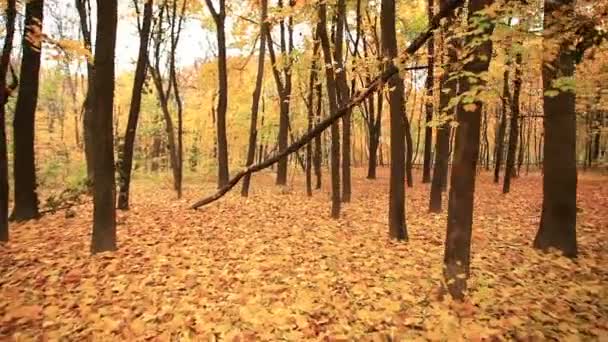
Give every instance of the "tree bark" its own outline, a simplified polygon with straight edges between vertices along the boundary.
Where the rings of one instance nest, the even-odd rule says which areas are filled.
[[[521,73],[521,54],[517,52],[515,66],[515,72],[513,86],[513,94],[510,102],[511,106],[511,112],[509,136],[509,143],[508,147],[504,181],[503,184],[503,194],[509,193],[512,177],[514,176],[518,141],[519,135],[519,126],[520,100],[519,102],[522,80]]]
[[[256,82],[252,100],[251,117],[249,143],[246,163],[247,167],[254,163],[255,149],[257,141],[257,118],[259,109],[259,105],[263,83],[264,75],[264,64],[266,49],[266,37],[265,33],[268,24],[266,23],[268,3],[268,0],[261,0],[260,29],[260,44],[258,60],[258,65]],[[250,174],[244,177],[241,194],[243,197],[247,197],[249,193],[250,179]]]
[[[406,165],[405,158],[405,142],[403,138],[405,134],[406,127],[404,105],[404,86],[402,78],[397,74],[388,80],[390,103],[390,126],[391,148],[390,152],[391,160],[389,190],[389,234],[391,238],[398,240],[407,240],[408,238],[405,217],[405,169]],[[396,35],[395,20],[396,11],[395,0],[383,0],[381,6],[382,55],[387,61],[387,68],[395,67],[393,60],[398,55]]]
[[[41,41],[33,41],[28,32],[33,27],[43,28],[43,11],[44,5],[43,0],[33,0],[27,2],[24,23],[25,30],[23,36],[22,45],[23,49],[20,74],[20,85],[16,104],[14,122],[14,207],[11,217],[18,222],[33,219],[39,217],[36,177],[35,152],[34,144],[35,134],[35,115],[38,97],[41,50]]]
[[[93,254],[105,251],[111,251],[116,249],[116,231],[115,194],[113,131],[114,77],[115,69],[114,62],[116,39],[117,17],[117,0],[97,0],[97,24],[95,60],[94,96],[92,119],[92,123],[96,129],[96,134],[92,135],[94,164],[93,208],[93,229],[91,250]]]
[[[283,17],[279,20],[281,52],[288,61],[282,70],[283,78],[281,83],[279,75],[279,71],[275,66],[276,62],[273,62],[273,69],[276,73],[275,77],[275,81],[280,82],[281,86],[277,82],[277,87],[279,91],[280,104],[279,121],[278,146],[279,151],[286,149],[288,144],[289,120],[292,86],[291,61],[291,55],[293,48],[293,18],[290,16],[288,20],[287,29],[287,35],[286,37],[285,23]],[[284,185],[287,183],[288,163],[287,158],[278,162],[277,169],[277,174],[276,185]],[[283,0],[278,0],[278,4],[281,9],[283,8]],[[295,6],[294,0],[289,0],[289,7]],[[271,56],[275,56],[273,50],[270,50]],[[269,37],[269,47],[272,41]]]
[[[426,103],[425,108],[426,116],[425,139],[424,148],[423,171],[423,183],[431,183],[431,158],[433,134],[433,129],[429,124],[433,121],[434,105],[434,38],[430,37],[428,43],[428,48],[427,77],[425,85],[426,89]],[[427,15],[429,20],[433,17],[434,0],[428,0],[427,11]]]
[[[318,3],[319,21],[317,29],[320,39],[324,57],[329,107],[332,114],[338,112],[338,99],[336,82],[334,77],[335,73],[333,66],[330,43],[326,27],[327,21],[327,7],[326,3]],[[341,200],[340,197],[340,147],[339,124],[337,121],[331,124],[331,151],[330,155],[331,163],[331,183],[332,203],[331,216],[337,219],[340,215]]]
[[[205,0],[216,25],[218,49],[218,80],[219,88],[218,92],[217,117],[216,123],[218,151],[218,188],[225,186],[229,180],[229,170],[228,147],[226,127],[226,118],[228,98],[227,69],[227,58],[225,28],[225,0],[219,0],[219,8],[216,10],[211,0]]]
[[[314,138],[314,152],[313,161],[316,179],[315,189],[321,189],[322,183],[322,138],[320,134]],[[317,96],[317,101],[315,117],[315,126],[318,125],[321,120],[322,111],[323,107],[322,86],[321,82],[316,82],[315,89]]]
[[[92,116],[94,96],[94,87],[93,83],[94,77],[94,61],[87,61],[87,88],[82,111],[84,149],[87,168],[87,177],[89,186],[92,186],[93,174],[93,145],[91,138],[96,129],[92,125]],[[83,36],[83,42],[86,49],[92,54],[92,38],[91,29],[92,25],[90,20],[91,12],[90,0],[75,0],[75,6],[79,14],[80,26],[81,32]]]
[[[350,98],[349,90],[344,63],[343,49],[344,39],[344,31],[346,24],[346,0],[338,0],[336,17],[337,19],[334,46],[334,60],[336,64],[336,76],[338,99],[339,107],[345,106]],[[343,131],[342,140],[342,202],[350,202],[352,189],[351,182],[351,114],[347,113],[342,119],[342,127]]]
[[[547,48],[543,50],[546,55],[543,59],[543,67],[542,72],[544,96],[544,110],[543,123],[545,135],[543,168],[544,172],[543,181],[543,200],[540,226],[533,244],[535,248],[543,250],[554,248],[560,251],[567,257],[577,257],[576,220],[576,199],[577,181],[576,158],[576,127],[575,94],[571,91],[566,91],[553,88],[553,82],[560,77],[573,77],[575,66],[574,51],[570,50],[570,41],[560,41],[557,57],[550,54],[551,50]],[[566,15],[574,13],[574,0],[560,0],[546,3],[544,13],[544,42],[554,39],[563,39],[559,31],[562,27],[560,18]],[[557,96],[549,96],[548,91],[558,91]]]
[[[446,122],[440,125],[437,129],[437,133],[435,153],[435,160],[430,194],[429,211],[433,213],[440,213],[442,210],[442,193],[447,184],[448,165],[450,153],[449,149],[450,141],[450,126],[446,119]],[[445,69],[441,76],[440,85],[439,106],[444,116],[449,114],[446,111],[449,101],[456,94],[457,80],[448,80],[451,69],[450,67],[456,61],[455,42],[448,43],[448,32],[444,29],[442,32],[442,44],[447,51],[445,65]],[[455,21],[453,15],[446,18],[447,19],[444,27],[451,27]],[[440,0],[440,9],[447,5],[447,0]]]
[[[470,254],[472,230],[476,167],[479,154],[481,112],[483,104],[480,100],[475,100],[476,108],[472,111],[467,111],[462,103],[458,104],[457,115],[458,125],[456,132],[448,205],[448,217],[444,259],[444,276],[448,290],[452,297],[458,300],[462,300],[466,289],[466,282],[470,272]],[[487,71],[492,53],[492,43],[490,39],[494,25],[490,23],[478,33],[467,36],[467,42],[486,39],[483,43],[474,48],[472,55],[477,57],[463,66],[465,72],[479,75]],[[468,7],[470,31],[475,30],[479,22],[492,19],[477,12],[492,3],[492,0],[470,0]],[[476,83],[471,83],[469,77],[461,77],[459,81],[459,93],[469,92],[474,85],[484,88],[485,82],[481,77]]]
[[[504,145],[504,136],[506,131],[507,119],[507,110],[510,96],[509,87],[509,69],[508,64],[503,74],[503,92],[501,101],[502,105],[501,109],[500,119],[495,145],[496,146],[495,155],[494,183],[498,183],[499,181],[501,167],[502,165]]]
[[[138,58],[135,73],[130,106],[129,114],[125,136],[121,162],[119,172],[120,181],[119,186],[118,205],[118,209],[129,210],[129,196],[133,159],[134,145],[138,121],[141,107],[142,93],[145,81],[147,71],[148,49],[148,45],[152,20],[153,0],[145,2],[141,29],[139,34],[140,38],[140,44]]]
[[[11,89],[6,83],[7,74],[9,69],[15,29],[16,7],[16,0],[7,0],[5,11],[5,37],[1,56],[0,57],[0,241],[5,242],[9,240],[8,208],[9,204],[8,158],[6,128],[6,104],[9,98]]]

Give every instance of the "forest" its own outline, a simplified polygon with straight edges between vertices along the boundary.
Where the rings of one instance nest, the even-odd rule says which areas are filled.
[[[0,340],[183,341],[603,341],[608,333],[608,1],[571,0],[0,0]]]

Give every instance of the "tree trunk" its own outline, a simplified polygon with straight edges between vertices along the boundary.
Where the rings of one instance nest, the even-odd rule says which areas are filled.
[[[516,156],[519,133],[519,115],[520,111],[519,107],[520,103],[519,102],[522,80],[521,73],[521,54],[517,53],[516,57],[514,83],[513,90],[513,94],[511,102],[511,116],[510,120],[509,143],[508,147],[504,181],[503,184],[503,194],[509,193],[511,181],[515,171]]]
[[[314,152],[313,161],[315,172],[316,182],[315,189],[321,189],[322,183],[322,139],[321,135],[314,138]],[[322,91],[322,86],[321,82],[316,82],[315,89],[317,96],[317,101],[315,118],[315,125],[319,123],[321,120],[323,102]]]
[[[327,21],[327,7],[326,3],[318,3],[319,19],[317,30],[320,39],[324,57],[327,87],[328,93],[328,100],[331,113],[338,113],[338,108],[337,86],[334,78],[335,72],[333,66],[330,43],[326,27]],[[331,181],[332,205],[331,216],[337,219],[340,215],[340,208],[341,204],[340,195],[340,147],[339,124],[337,121],[332,123],[331,128]]]
[[[458,125],[456,132],[450,189],[448,203],[448,218],[444,260],[444,276],[448,290],[452,297],[459,300],[463,299],[470,268],[470,253],[472,230],[476,167],[479,155],[480,129],[481,116],[483,103],[477,99],[474,111],[467,111],[462,103],[458,104],[457,115]],[[467,41],[486,39],[483,43],[474,48],[472,55],[478,57],[464,65],[464,72],[478,75],[487,72],[492,52],[492,43],[489,37],[494,27],[490,24],[483,31],[468,37]],[[470,0],[468,7],[470,31],[476,29],[478,22],[492,20],[484,15],[476,12],[491,4],[492,0]],[[478,82],[470,83],[470,77],[462,77],[459,81],[459,92],[464,93],[469,91],[473,85],[483,87],[485,82],[480,78]]]
[[[8,214],[9,196],[7,137],[6,132],[6,104],[9,98],[11,87],[7,87],[6,80],[10,62],[10,56],[12,51],[15,28],[16,8],[16,0],[7,0],[5,11],[5,36],[2,53],[0,57],[0,241],[5,242],[9,240]]]
[[[87,61],[87,88],[85,98],[83,105],[83,134],[85,158],[87,167],[87,177],[89,185],[92,186],[93,174],[94,170],[93,163],[93,147],[92,136],[96,129],[92,124],[92,116],[94,96],[94,61]],[[81,32],[83,36],[83,42],[86,49],[92,54],[92,37],[91,30],[92,26],[90,17],[91,11],[90,0],[76,0],[76,6],[79,16]]]
[[[225,28],[225,0],[219,0],[219,9],[216,10],[211,0],[205,0],[216,25],[218,49],[218,74],[219,94],[217,108],[217,139],[218,149],[217,153],[218,159],[218,188],[225,186],[229,179],[229,170],[228,147],[226,127],[226,118],[228,98],[227,69],[227,60]]]
[[[435,160],[431,185],[429,211],[433,213],[440,213],[442,210],[442,193],[446,187],[450,153],[450,126],[446,119],[437,129],[437,133],[435,153]],[[447,36],[452,34],[443,28],[442,33],[441,45],[447,50],[445,60],[442,64],[446,65],[445,69],[441,76],[440,82],[439,107],[443,116],[448,116],[446,109],[451,98],[455,96],[457,87],[457,81],[448,79],[451,71],[451,67],[457,58],[455,49],[457,44]],[[451,15],[446,18],[445,28],[451,27],[454,22],[454,15]],[[448,0],[440,0],[440,9],[447,5]]]
[[[264,75],[264,64],[266,49],[266,37],[265,33],[268,24],[266,23],[268,2],[267,0],[261,0],[260,29],[260,47],[258,59],[258,65],[256,82],[252,100],[251,117],[249,142],[246,165],[249,166],[254,163],[255,151],[257,140],[257,120],[259,105],[263,83]],[[244,177],[241,194],[244,198],[248,196],[250,183],[250,174]]]
[[[404,104],[404,85],[401,76],[397,74],[390,78],[388,82],[390,98],[390,126],[391,148],[390,152],[391,160],[389,194],[389,234],[391,238],[398,240],[408,240],[407,228],[405,218],[405,169],[406,165],[405,158],[405,142],[403,138],[406,130]],[[395,67],[392,60],[398,56],[397,47],[395,23],[395,0],[383,0],[381,6],[382,55],[387,61],[387,68]]]
[[[561,77],[572,77],[574,73],[574,51],[570,50],[570,41],[562,41],[559,45],[559,50],[557,56],[552,55],[551,49],[544,49],[546,55],[543,59],[543,69],[544,111],[543,122],[545,133],[543,168],[544,172],[543,181],[543,200],[540,226],[534,241],[534,247],[543,250],[555,248],[568,257],[577,257],[576,220],[576,201],[577,181],[576,158],[576,128],[575,95],[572,91],[563,91],[553,88],[554,81]],[[561,28],[561,17],[574,13],[574,0],[560,0],[545,4],[544,28],[544,43],[551,39],[560,39],[562,35],[558,33]],[[548,96],[548,91],[560,91],[556,96]]]
[[[118,205],[118,209],[127,210],[129,207],[129,196],[133,158],[134,145],[136,134],[137,125],[141,107],[142,93],[145,81],[147,69],[148,49],[148,45],[153,13],[153,0],[145,2],[142,25],[140,33],[140,44],[138,58],[135,73],[129,114],[125,136],[121,162],[119,172],[120,181],[119,186]]]
[[[285,23],[283,17],[279,21],[281,54],[288,60],[282,70],[283,78],[281,88],[277,82],[279,92],[280,103],[279,122],[278,145],[279,152],[285,150],[288,144],[289,130],[289,121],[290,107],[292,88],[291,63],[291,53],[293,49],[293,18],[290,16],[288,20],[287,29],[287,38],[286,36]],[[288,158],[279,161],[277,168],[277,174],[276,185],[284,185],[287,183],[288,163]],[[278,6],[283,10],[283,0],[278,0]],[[294,0],[289,0],[289,7],[294,6]],[[275,79],[279,83],[278,72],[275,67],[276,72]],[[269,45],[272,45],[272,40],[269,38]],[[273,61],[273,66],[276,64]]]
[[[38,217],[38,197],[36,191],[36,174],[34,140],[35,130],[35,115],[38,97],[40,63],[41,51],[41,42],[32,41],[27,32],[24,32],[22,43],[23,50],[20,74],[20,84],[15,111],[14,124],[14,206],[11,218],[17,221],[23,221]],[[30,31],[34,27],[42,28],[44,0],[27,1],[24,27],[26,31]]]
[[[344,62],[343,50],[344,42],[344,31],[346,24],[346,0],[338,0],[336,11],[336,20],[337,18],[334,46],[334,59],[337,68],[336,75],[337,89],[339,105],[341,107],[345,106],[348,102],[350,97]],[[342,202],[350,202],[352,189],[351,188],[351,114],[347,113],[342,119],[343,136],[342,143]]]
[[[433,120],[433,115],[434,107],[433,103],[434,95],[433,91],[435,87],[435,41],[434,37],[430,37],[428,42],[427,61],[428,66],[425,86],[426,88],[426,97],[427,97],[425,106],[426,118],[426,126],[424,130],[424,158],[422,168],[422,183],[431,183],[431,153],[433,149],[433,128],[429,125]],[[435,6],[434,0],[428,0],[427,13],[429,20],[433,17],[433,10]]]
[[[92,118],[92,123],[96,130],[96,134],[92,135],[94,164],[93,204],[94,204],[93,215],[92,253],[116,250],[115,186],[114,169],[113,131],[112,124],[114,97],[114,63],[117,21],[117,0],[97,0],[97,25],[95,59],[95,66],[96,74],[94,80],[94,97]]]
[[[502,103],[502,107],[499,125],[496,137],[495,148],[496,146],[495,157],[494,184],[499,182],[501,165],[502,165],[504,145],[504,136],[506,131],[507,119],[507,112],[508,104],[510,96],[509,89],[509,70],[507,65],[503,74],[503,92],[501,101]]]

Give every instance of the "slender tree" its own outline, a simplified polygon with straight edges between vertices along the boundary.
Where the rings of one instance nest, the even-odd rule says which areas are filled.
[[[450,153],[450,126],[448,120],[450,115],[446,111],[449,101],[455,95],[457,83],[456,79],[449,79],[449,74],[452,66],[457,59],[456,52],[457,45],[454,39],[446,28],[450,28],[455,21],[454,15],[450,15],[446,19],[442,33],[442,45],[446,51],[444,60],[445,69],[441,75],[440,84],[439,106],[442,112],[443,122],[437,129],[437,133],[435,153],[435,160],[431,185],[429,212],[438,213],[442,211],[442,193],[447,184],[448,165]],[[440,0],[440,9],[445,7],[450,2],[447,0]]]
[[[124,210],[129,209],[129,193],[133,160],[134,145],[141,106],[142,94],[146,77],[148,56],[148,45],[151,28],[153,12],[153,0],[148,0],[144,6],[143,17],[139,32],[140,42],[138,58],[135,73],[130,106],[129,113],[122,154],[122,159],[119,166],[119,174],[120,180],[119,185],[118,208]],[[137,1],[133,1],[137,9]]]
[[[575,52],[570,47],[571,41],[563,31],[564,26],[562,20],[574,16],[574,0],[555,0],[545,2],[544,15],[544,53],[542,73],[544,96],[544,108],[543,123],[545,134],[543,166],[543,200],[540,226],[533,244],[535,248],[543,250],[555,248],[568,257],[577,257],[576,220],[576,201],[577,181],[576,158],[576,124],[575,95],[572,91],[556,88],[555,81],[563,77],[568,78],[573,77],[575,68]],[[557,43],[558,48],[557,55],[553,49]]]
[[[521,61],[522,57],[520,52],[516,53],[515,68],[515,72],[513,84],[513,94],[510,102],[511,106],[511,113],[509,133],[509,141],[507,153],[507,158],[505,172],[505,176],[503,184],[503,193],[507,194],[510,190],[511,179],[515,175],[516,157],[519,134],[520,108],[520,96],[522,81]]]
[[[332,114],[338,112],[338,103],[337,88],[329,38],[326,27],[327,23],[327,5],[324,1],[318,4],[318,11],[319,21],[317,27],[317,31],[320,39],[324,57],[327,88],[329,107]],[[340,148],[339,123],[336,121],[331,124],[331,150],[330,154],[331,172],[331,182],[332,204],[331,217],[338,218],[340,214],[340,208],[341,204],[340,195]]]
[[[444,259],[444,275],[449,293],[456,299],[463,299],[466,288],[466,280],[469,276],[470,268],[470,254],[473,218],[473,207],[475,186],[476,166],[479,155],[480,129],[483,102],[476,100],[472,109],[462,104],[458,104],[457,115],[458,126],[456,132],[451,180],[448,203],[448,217]],[[491,4],[494,0],[470,0],[468,6],[468,22],[471,35],[467,36],[466,42],[472,50],[473,59],[464,65],[464,70],[467,75],[475,74],[479,76],[487,71],[492,53],[492,43],[490,39],[493,29],[490,19],[480,12],[486,6]],[[481,76],[476,82],[471,82],[470,76],[459,78],[459,93],[467,93],[473,95],[482,88],[485,82]]]
[[[315,185],[315,189],[321,189],[322,183],[322,138],[320,134],[314,138],[314,147],[313,162],[315,173],[316,180]],[[323,97],[322,82],[316,82],[315,87],[317,102],[315,112],[315,126],[321,121],[322,112],[323,108]]]
[[[262,90],[264,75],[264,64],[266,49],[266,35],[265,33],[268,29],[267,17],[268,1],[266,0],[261,0],[260,9],[260,45],[258,59],[258,65],[256,82],[252,100],[250,129],[249,142],[246,165],[249,166],[254,163],[255,150],[257,139],[257,119],[259,108],[259,104]],[[248,196],[250,183],[250,174],[244,178],[241,194],[244,198]]]
[[[286,25],[284,17],[279,17],[280,41],[280,45],[281,53],[287,62],[283,66],[280,71],[272,46],[272,37],[268,33],[269,51],[273,68],[273,72],[280,100],[278,143],[278,149],[281,151],[287,148],[289,135],[289,118],[292,90],[292,85],[291,56],[294,47],[293,36],[293,17],[289,16]],[[277,172],[276,185],[285,185],[287,181],[288,159],[282,159],[277,166]],[[284,5],[282,0],[277,1],[279,8],[283,9]],[[295,6],[295,0],[289,0],[289,7]]]
[[[404,142],[405,129],[404,86],[402,78],[397,74],[389,79],[390,128],[391,146],[390,154],[391,158],[389,200],[389,234],[391,238],[398,240],[408,240],[405,216],[405,140]],[[394,60],[398,55],[396,35],[395,20],[396,11],[395,0],[383,0],[381,6],[381,15],[382,53],[387,62],[387,68],[394,68]]]
[[[350,98],[350,93],[348,85],[344,63],[343,49],[344,45],[344,33],[346,26],[346,0],[338,0],[336,11],[336,22],[334,46],[334,61],[336,64],[336,77],[339,106],[341,107],[345,106]],[[351,116],[350,113],[342,117],[342,202],[350,202],[352,189],[351,182]]]
[[[8,215],[9,188],[8,173],[8,158],[7,147],[6,124],[6,104],[12,90],[16,87],[16,83],[11,87],[6,84],[7,75],[10,65],[10,56],[12,51],[15,28],[16,8],[16,0],[7,0],[5,11],[5,37],[1,56],[0,57],[0,241],[6,242],[9,238]]]
[[[211,0],[205,0],[216,26],[218,49],[218,76],[219,92],[217,108],[217,137],[218,149],[217,153],[218,161],[218,187],[220,188],[228,183],[229,177],[229,170],[228,147],[226,127],[226,118],[228,98],[227,67],[227,54],[226,45],[225,22],[226,14],[225,7],[225,0],[219,0],[219,9],[215,8]]]
[[[92,185],[93,175],[93,152],[92,154],[93,145],[91,138],[95,129],[92,125],[92,111],[94,91],[93,81],[94,77],[94,65],[93,61],[86,62],[87,76],[87,85],[85,97],[82,110],[83,130],[83,135],[85,158],[87,166],[87,178],[90,186]],[[92,26],[90,18],[91,12],[90,0],[75,0],[76,9],[78,11],[83,42],[86,49],[92,54],[92,35],[91,30]]]
[[[12,214],[12,218],[18,221],[33,219],[39,215],[38,208],[38,199],[37,192],[34,142],[35,128],[35,115],[38,99],[39,78],[41,49],[41,37],[37,37],[36,30],[42,30],[44,0],[32,0],[25,3],[26,7],[24,27],[27,32],[24,32],[22,45],[23,49],[20,74],[20,84],[15,111],[14,128],[14,208]]]
[[[94,170],[93,199],[94,208],[93,215],[92,253],[116,250],[116,242],[115,183],[114,170],[113,129],[114,85],[115,68],[114,61],[116,41],[117,19],[117,0],[97,0],[97,21],[95,59],[94,95],[92,122],[96,130],[96,134],[92,135]]]
[[[434,38],[430,37],[427,43],[428,47],[427,56],[427,76],[425,85],[426,89],[426,97],[427,97],[425,106],[426,118],[424,149],[423,170],[423,183],[431,183],[431,155],[432,149],[433,131],[430,125],[433,119],[434,105],[434,92]],[[427,11],[428,20],[430,21],[433,15],[434,4],[434,0],[428,0]]]
[[[499,181],[504,152],[504,138],[506,130],[507,124],[507,117],[508,105],[510,101],[509,80],[509,64],[508,62],[503,75],[503,91],[501,99],[501,108],[499,122],[497,131],[496,135],[495,148],[495,162],[494,179],[494,183],[498,183]]]
[[[318,40],[315,40],[313,50],[312,60],[311,61],[307,100],[307,117],[308,131],[312,130],[315,117],[314,108],[314,103],[315,85],[317,82],[317,61],[319,46]],[[306,190],[308,196],[312,196],[312,185],[313,151],[312,142],[306,145],[306,168],[305,172],[306,180]]]

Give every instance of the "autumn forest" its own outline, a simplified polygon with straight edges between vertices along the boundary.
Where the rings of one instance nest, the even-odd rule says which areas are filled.
[[[135,341],[504,341],[602,341],[608,333],[608,1],[581,0],[0,0],[0,339],[10,341],[50,340]]]

